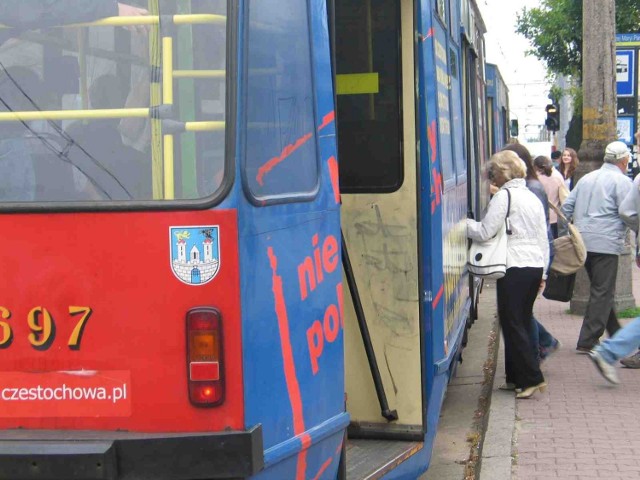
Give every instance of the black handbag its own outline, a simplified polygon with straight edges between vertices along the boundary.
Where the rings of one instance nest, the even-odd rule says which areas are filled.
[[[567,302],[571,300],[575,284],[576,274],[562,275],[552,271],[550,271],[546,283],[542,296],[548,299],[563,302]]]

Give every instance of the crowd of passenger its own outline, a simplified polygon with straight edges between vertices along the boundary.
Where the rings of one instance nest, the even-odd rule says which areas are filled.
[[[571,221],[580,232],[587,252],[584,266],[590,281],[589,299],[576,346],[576,353],[586,354],[606,380],[614,384],[619,383],[614,363],[619,360],[628,368],[640,368],[640,351],[629,357],[640,345],[640,317],[623,328],[619,325],[614,302],[619,255],[623,252],[628,230],[638,231],[638,217],[640,210],[640,174],[632,181],[627,172],[632,153],[624,142],[614,141],[606,146],[602,167],[577,178],[578,154],[571,147],[552,153],[552,158],[540,156],[533,159],[525,146],[517,143],[509,144],[491,158],[488,168],[492,197],[483,221],[467,220],[467,236],[474,241],[488,241],[504,228],[507,211],[509,218],[505,275],[496,281],[498,316],[504,342],[506,382],[499,389],[514,391],[517,399],[525,399],[545,390],[547,386],[540,365],[562,345],[532,313],[537,296],[544,290],[553,256],[553,240],[566,233],[565,221]],[[640,268],[640,254],[636,253],[636,263]],[[640,129],[635,136],[640,145]],[[606,330],[608,338],[602,339]]]
[[[56,122],[48,120],[3,121],[0,137],[0,200],[12,202],[52,201],[82,201],[151,199],[151,167],[148,137],[143,120],[124,118]],[[136,16],[149,14],[146,9],[112,0],[63,0],[58,2],[39,2],[17,9],[13,2],[3,2],[0,6],[0,23],[9,26],[0,32],[0,44],[10,49],[17,44],[25,44],[19,37],[25,30],[41,28],[53,25],[90,21],[109,16]],[[41,110],[62,110],[63,88],[72,89],[74,71],[65,71],[65,56],[61,56],[55,67],[63,85],[62,90],[44,82],[40,66],[5,65],[6,58],[0,56],[0,112],[29,112]],[[113,109],[129,107],[132,99],[140,106],[148,104],[148,82],[138,89],[131,89],[113,73],[104,73],[88,80],[86,104],[93,109]],[[135,140],[146,136],[147,141],[135,146]]]

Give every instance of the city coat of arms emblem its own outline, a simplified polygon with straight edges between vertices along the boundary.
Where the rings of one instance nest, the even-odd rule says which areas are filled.
[[[188,227],[170,227],[170,238],[171,268],[177,278],[188,285],[201,285],[210,281],[217,275],[220,265],[219,226],[208,226]]]

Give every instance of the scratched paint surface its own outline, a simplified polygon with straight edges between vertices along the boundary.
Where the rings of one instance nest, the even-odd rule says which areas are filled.
[[[390,407],[399,411],[400,423],[421,424],[420,395],[420,345],[419,336],[417,238],[415,205],[407,197],[415,198],[415,175],[410,179],[409,172],[405,172],[405,182],[400,192],[378,197],[373,203],[370,195],[344,196],[343,204],[344,232],[360,295]],[[346,301],[345,317],[347,341],[346,350],[346,364],[348,408],[353,419],[359,421],[384,422],[380,411],[355,314],[349,296]]]
[[[429,169],[421,168],[421,179],[423,191],[430,191],[430,196],[424,195],[422,201],[422,252],[428,252],[428,260],[423,271],[423,279],[425,291],[424,310],[429,317],[426,322],[428,334],[425,340],[427,371],[426,394],[430,401],[429,410],[442,399],[444,392],[439,390],[443,385],[434,375],[433,365],[447,358],[460,338],[460,325],[465,319],[463,314],[468,303],[468,281],[464,271],[466,260],[466,243],[464,227],[467,204],[466,176],[464,170],[465,161],[459,157],[464,154],[459,145],[453,146],[452,131],[459,127],[457,119],[460,90],[457,82],[451,83],[450,77],[461,66],[452,64],[450,50],[455,51],[456,58],[461,58],[458,47],[452,43],[441,22],[435,19],[434,2],[423,2],[420,6],[418,30],[420,34],[419,53],[420,91],[420,158],[428,159]],[[429,418],[428,424],[437,423],[437,419]]]
[[[418,287],[416,176],[416,157],[414,148],[404,148],[405,180],[400,190],[391,194],[371,195],[343,195],[342,223],[379,365],[390,407],[398,410],[400,424],[420,425],[422,420]],[[354,420],[387,423],[382,417],[362,344],[362,340],[345,282],[345,312],[346,374],[348,409]],[[404,127],[404,145],[415,145],[413,81],[412,56],[412,6],[410,1],[402,0],[404,86],[403,111],[405,116]]]
[[[263,479],[335,479],[345,423],[333,425],[344,413],[344,384],[342,283],[340,264],[339,194],[337,190],[335,134],[335,120],[324,1],[263,0],[250,2],[247,63],[246,108],[241,118],[250,132],[242,141],[240,168],[244,190],[240,196],[239,221],[243,333],[243,355],[246,425],[262,424],[266,469],[254,478]],[[308,38],[306,18],[311,18],[311,37],[315,47],[310,50],[300,38]]]

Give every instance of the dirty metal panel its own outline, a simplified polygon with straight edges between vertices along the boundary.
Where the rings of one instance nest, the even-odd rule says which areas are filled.
[[[404,183],[395,193],[342,195],[342,226],[390,409],[396,409],[399,415],[397,423],[405,425],[422,425],[423,419],[420,344],[418,238],[416,192],[415,118],[413,72],[413,13],[411,0],[402,0],[402,45],[404,140]],[[347,407],[352,419],[359,422],[387,423],[382,417],[350,296],[345,287],[345,343]]]
[[[408,442],[373,440],[349,440],[347,444],[346,454],[347,460],[347,480],[372,480],[380,478],[423,448],[422,442]]]

